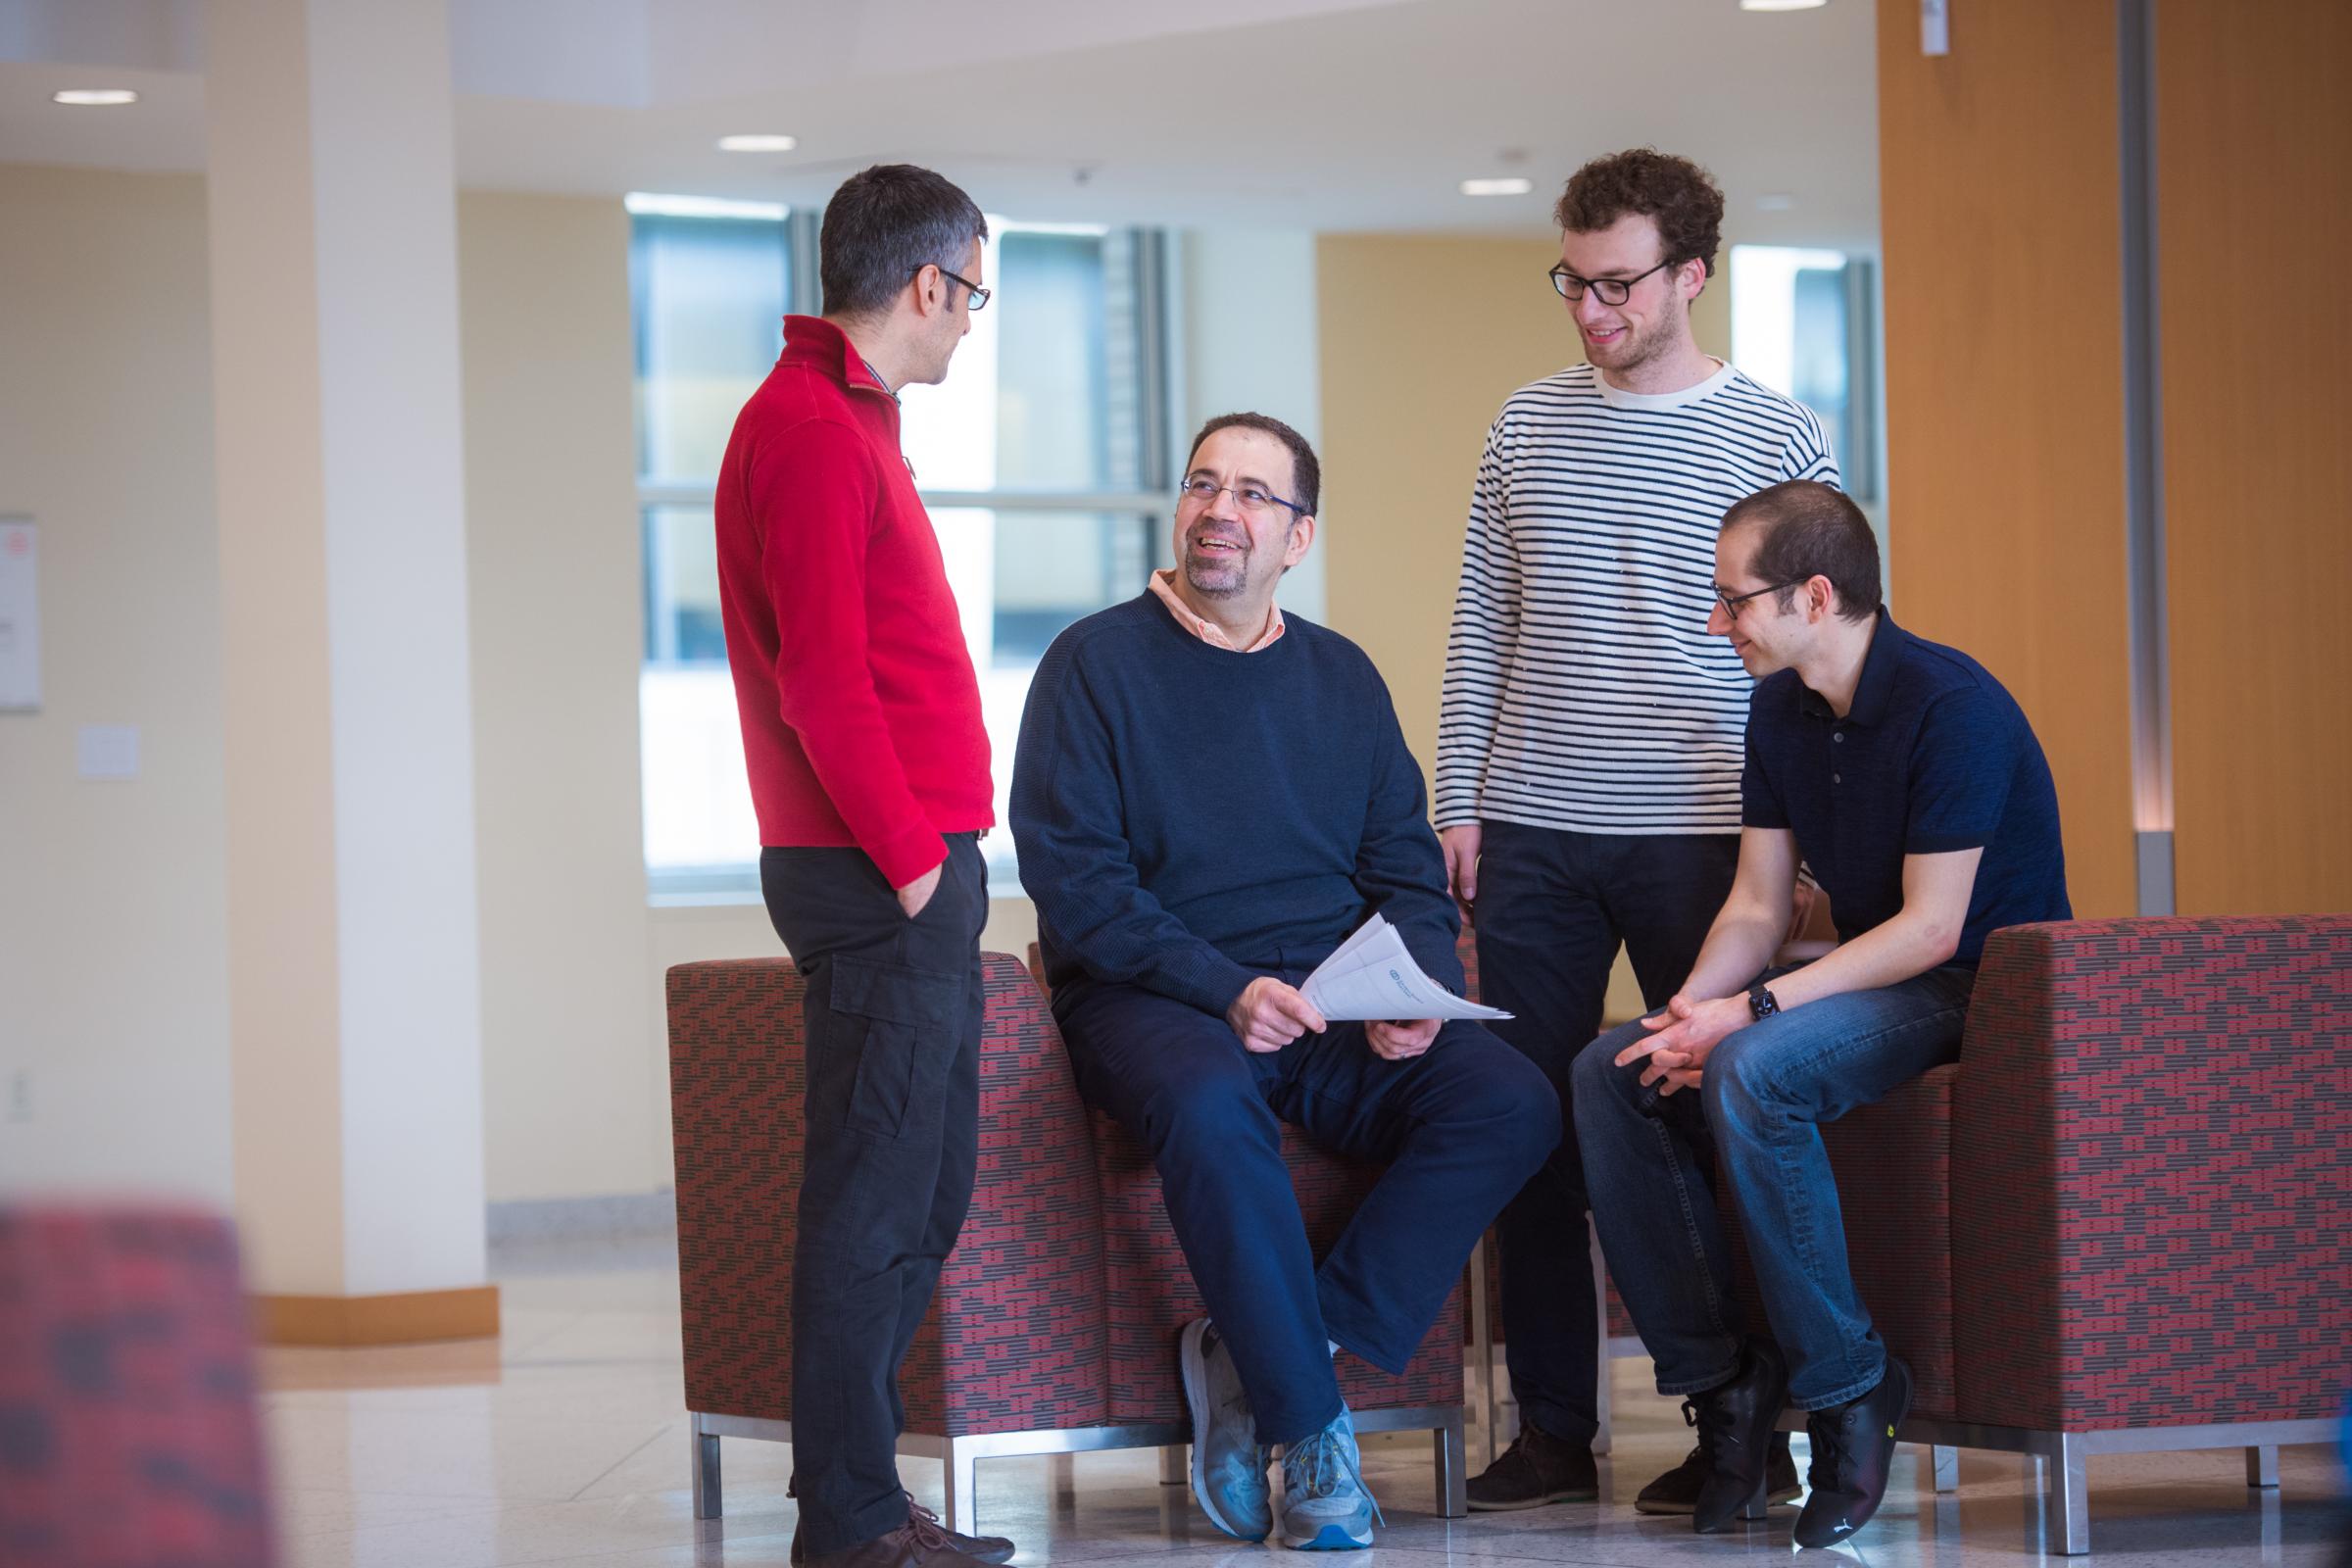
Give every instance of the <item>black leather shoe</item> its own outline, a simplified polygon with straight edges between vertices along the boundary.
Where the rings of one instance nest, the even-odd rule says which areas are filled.
[[[1524,1419],[1517,1436],[1507,1450],[1466,1485],[1467,1502],[1471,1510],[1494,1511],[1525,1509],[1561,1501],[1592,1501],[1599,1497],[1596,1465],[1589,1445],[1555,1437]]]
[[[1654,1515],[1691,1515],[1708,1471],[1703,1447],[1693,1447],[1681,1464],[1657,1477],[1637,1495],[1634,1506],[1638,1512]],[[1766,1502],[1770,1505],[1794,1503],[1803,1491],[1796,1474],[1787,1433],[1775,1431],[1768,1446],[1765,1476]],[[1695,1406],[1685,1400],[1686,1421],[1693,1419]]]
[[[1693,1530],[1701,1535],[1724,1532],[1735,1523],[1765,1518],[1767,1454],[1787,1394],[1787,1368],[1778,1347],[1769,1341],[1751,1338],[1746,1347],[1740,1373],[1728,1383],[1693,1396],[1694,1420],[1708,1470],[1692,1508]]]
[[[1877,1511],[1886,1487],[1897,1427],[1907,1414],[1914,1385],[1907,1365],[1889,1353],[1884,1378],[1871,1392],[1847,1403],[1813,1412],[1806,1419],[1813,1456],[1809,1474],[1812,1491],[1793,1529],[1796,1544],[1806,1546],[1833,1546],[1850,1539]]]
[[[997,1566],[1006,1563],[1015,1552],[1015,1544],[1006,1538],[965,1536],[945,1528],[935,1513],[907,1496],[908,1525],[881,1539],[894,1542],[904,1534],[907,1539],[893,1550],[902,1548],[913,1558],[934,1562],[936,1568],[960,1568],[953,1559],[958,1556]],[[798,1523],[787,1553],[792,1568],[803,1568],[805,1557]]]

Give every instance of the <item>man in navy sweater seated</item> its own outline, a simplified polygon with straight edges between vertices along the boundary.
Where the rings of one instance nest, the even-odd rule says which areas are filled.
[[[1425,973],[1458,992],[1457,922],[1422,784],[1378,671],[1354,644],[1274,607],[1275,585],[1312,545],[1320,468],[1305,439],[1276,419],[1246,413],[1210,420],[1194,444],[1174,521],[1177,569],[1156,573],[1148,592],[1067,628],[1040,662],[1023,716],[1009,807],[1024,885],[1036,904],[1048,979],[1081,1091],[1152,1149],[1176,1233],[1209,1311],[1184,1331],[1179,1361],[1193,1419],[1195,1494],[1218,1529],[1250,1541],[1271,1534],[1270,1449],[1283,1450],[1285,1543],[1306,1548],[1369,1546],[1375,1514],[1331,1359],[1341,1348],[1399,1374],[1431,1325],[1477,1238],[1559,1141],[1558,1099],[1529,1060],[1472,1022],[1326,1022],[1296,987],[1376,910],[1395,927]],[[1328,1147],[1389,1167],[1319,1267],[1313,1258],[1279,1146],[1282,1120]]]

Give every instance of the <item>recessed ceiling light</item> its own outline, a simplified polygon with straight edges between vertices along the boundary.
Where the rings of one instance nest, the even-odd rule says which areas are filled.
[[[135,103],[139,97],[135,91],[127,89],[67,89],[53,93],[52,101],[61,105],[77,106],[120,106]]]
[[[1459,188],[1464,196],[1512,196],[1528,194],[1532,189],[1532,183],[1528,178],[1514,176],[1494,178],[1472,178],[1461,181]]]
[[[631,215],[760,220],[782,220],[789,210],[783,204],[660,193],[630,192],[624,195],[624,207]]]
[[[1829,0],[1740,0],[1741,10],[1755,12],[1787,12],[1825,7]]]
[[[737,134],[720,137],[716,144],[718,150],[729,152],[765,153],[789,152],[797,146],[797,139],[791,135],[773,134]]]

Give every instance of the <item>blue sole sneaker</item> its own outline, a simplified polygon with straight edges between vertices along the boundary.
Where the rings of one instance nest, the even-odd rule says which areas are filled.
[[[1283,1455],[1284,1498],[1281,1521],[1284,1544],[1300,1550],[1346,1550],[1369,1548],[1373,1544],[1373,1525],[1381,1519],[1378,1506],[1362,1480],[1359,1455],[1349,1413],[1345,1409],[1324,1429],[1301,1442],[1286,1446]]]
[[[1210,1522],[1227,1535],[1252,1543],[1265,1541],[1273,1526],[1270,1488],[1266,1477],[1271,1455],[1256,1441],[1253,1417],[1230,1355],[1208,1318],[1201,1317],[1187,1324],[1180,1339],[1180,1376],[1193,1428],[1190,1476],[1194,1495]]]

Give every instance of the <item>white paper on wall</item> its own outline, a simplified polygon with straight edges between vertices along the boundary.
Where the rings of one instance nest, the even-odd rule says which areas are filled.
[[[0,517],[0,711],[34,711],[40,707],[39,630],[37,609],[37,529],[28,519]]]

